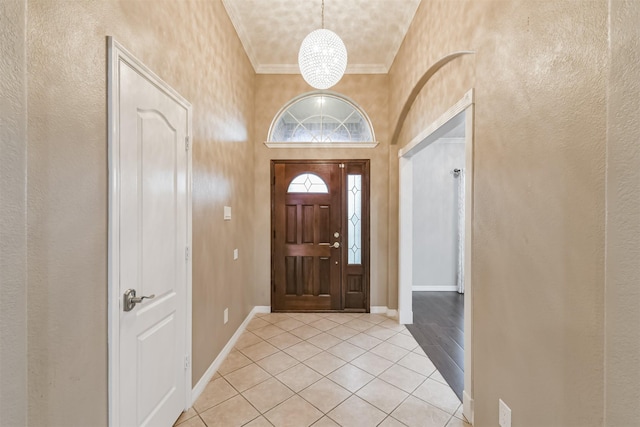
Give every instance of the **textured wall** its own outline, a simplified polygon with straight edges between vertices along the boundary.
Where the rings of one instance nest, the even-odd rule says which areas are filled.
[[[441,138],[421,150],[412,157],[413,167],[413,228],[412,232],[413,244],[413,286],[422,286],[439,287],[446,286],[457,287],[458,265],[458,187],[460,178],[455,178],[452,173],[454,168],[464,169],[465,159],[465,148],[464,139]]]
[[[640,2],[610,0],[610,62],[608,102],[607,167],[607,246],[606,278],[605,369],[605,426],[630,426],[638,423],[640,416],[640,265],[640,152],[638,144],[640,140],[640,51],[637,44],[640,39]]]
[[[387,295],[388,240],[389,236],[388,221],[388,140],[389,136],[387,103],[388,99],[388,79],[386,75],[347,75],[331,90],[347,96],[357,103],[368,115],[372,123],[376,138],[381,143],[374,149],[269,149],[263,144],[266,140],[271,122],[282,106],[295,97],[312,90],[299,75],[257,75],[256,91],[255,138],[255,200],[256,212],[254,217],[255,235],[256,305],[270,305],[270,228],[270,159],[371,159],[371,306],[388,306]]]
[[[438,72],[419,95],[400,137],[401,147],[472,88],[476,88],[474,182],[475,189],[473,262],[474,312],[474,386],[476,426],[498,425],[497,401],[500,397],[512,408],[514,423],[524,426],[601,425],[603,417],[604,231],[604,187],[606,120],[607,2],[539,1],[525,0],[517,2],[489,1],[423,1],[390,74],[390,116],[394,118],[415,81],[434,61],[454,51],[472,49],[478,53],[454,61]]]
[[[36,426],[78,425],[107,425],[107,188],[106,35],[112,35],[193,104],[193,375],[195,384],[249,311],[245,287],[252,279],[252,253],[253,147],[248,143],[253,121],[253,87],[255,75],[220,1],[141,1],[33,1],[28,3],[28,77],[29,135],[28,172],[29,424]],[[222,223],[222,205],[233,205],[234,220]],[[229,307],[230,321],[223,326],[223,307]],[[240,260],[232,262],[233,247],[240,249]]]
[[[27,419],[27,335],[26,262],[26,158],[27,154],[26,131],[26,45],[25,41],[26,19],[26,0],[8,0],[0,2],[0,208],[0,420],[2,426],[25,426]]]

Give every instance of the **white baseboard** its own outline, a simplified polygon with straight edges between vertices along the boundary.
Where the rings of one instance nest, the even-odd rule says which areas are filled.
[[[426,285],[428,286],[412,286],[412,291],[417,292],[423,292],[427,291],[436,292],[453,292],[458,291],[458,290],[457,286],[438,285],[434,286],[430,286]]]
[[[409,310],[400,310],[398,313],[398,320],[400,324],[413,324],[413,312]]]
[[[371,306],[370,309],[370,313],[373,314],[383,314],[390,318],[397,319],[398,313],[399,312],[395,309],[389,309],[388,307],[384,306]]]
[[[253,310],[254,313],[271,313],[271,306],[255,306]]]
[[[201,378],[193,388],[191,395],[191,407],[202,393],[209,382],[219,368],[222,363],[234,347],[239,338],[245,330],[247,325],[252,319],[256,313],[270,312],[270,308],[267,305],[268,311],[263,311],[266,306],[256,306],[247,316],[243,322],[238,328],[234,334],[206,371]]]
[[[471,398],[467,392],[463,390],[463,414],[473,426],[474,410],[473,406],[474,402],[472,398]]]

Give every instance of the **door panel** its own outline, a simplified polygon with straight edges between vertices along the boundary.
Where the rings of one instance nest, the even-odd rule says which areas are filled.
[[[117,172],[119,183],[119,258],[120,275],[116,278],[120,299],[127,289],[135,289],[137,296],[156,296],[138,304],[130,311],[124,311],[121,303],[119,314],[119,364],[119,419],[113,425],[134,426],[171,426],[185,407],[187,393],[185,375],[188,263],[185,259],[185,249],[188,243],[188,154],[184,146],[188,130],[188,109],[128,64],[121,61],[119,68],[119,108],[117,112],[119,125],[119,168]]]
[[[369,212],[368,207],[368,161],[341,162],[337,161],[312,162],[272,161],[272,168],[272,310],[277,311],[341,311],[346,309],[356,311],[368,311],[368,243]],[[354,222],[360,222],[357,228],[357,265],[349,265],[348,230],[354,230]],[[358,190],[350,200],[347,196],[347,172],[358,174],[360,178]],[[353,199],[358,201],[357,221],[347,222],[347,202],[354,204]],[[311,179],[302,182],[306,174],[312,174]]]

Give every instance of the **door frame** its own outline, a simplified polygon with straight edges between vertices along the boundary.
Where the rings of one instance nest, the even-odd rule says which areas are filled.
[[[120,151],[119,124],[118,114],[120,101],[117,95],[119,90],[119,63],[124,62],[185,108],[187,112],[187,133],[189,141],[192,134],[192,105],[128,51],[112,37],[107,36],[107,71],[108,155],[109,188],[108,213],[108,361],[108,422],[110,426],[116,426],[120,416],[120,359],[120,322],[121,298],[117,280],[120,274],[119,257],[120,240],[119,242],[120,223],[118,214],[120,209],[120,166],[119,155]],[[191,406],[192,384],[192,266],[192,256],[188,254],[187,263],[185,325],[185,343],[186,365],[184,382],[185,392],[185,411]],[[192,249],[192,149],[187,149],[187,247]]]
[[[461,112],[465,112],[465,231],[464,254],[464,370],[463,413],[473,425],[473,398],[474,394],[473,369],[473,289],[472,278],[474,191],[473,183],[474,177],[474,90],[471,89],[441,116],[398,152],[399,162],[399,280],[398,286],[399,320],[402,324],[413,324],[412,297],[413,239],[412,235],[413,221],[412,205],[413,182],[413,167],[412,156],[427,146],[448,131],[445,125]]]
[[[371,203],[370,196],[370,159],[272,159],[270,164],[271,188],[270,202],[271,206],[270,235],[272,236],[275,229],[275,195],[274,191],[275,179],[275,164],[323,164],[327,163],[336,164],[363,164],[363,195],[362,199],[363,221],[363,228],[368,231],[362,234],[362,250],[364,273],[363,277],[365,292],[365,312],[369,313],[371,306],[370,283],[370,260],[371,214],[370,207]],[[345,309],[345,288],[347,272],[347,253],[343,250],[341,258],[341,302],[342,310],[321,310],[333,312],[361,312],[363,310]],[[270,303],[273,311],[275,284],[275,248],[273,244],[273,238],[270,238],[271,268],[270,292],[271,298]],[[346,234],[346,215],[341,219],[343,231],[343,237],[349,238]],[[340,203],[346,205],[346,195],[344,193]],[[341,214],[345,212],[345,208],[341,207]],[[341,185],[347,185],[341,178]]]

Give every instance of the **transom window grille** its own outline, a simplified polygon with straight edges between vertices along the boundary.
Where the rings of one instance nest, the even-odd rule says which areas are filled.
[[[347,184],[347,192],[348,206],[347,218],[348,230],[348,264],[361,264],[362,250],[362,241],[361,237],[362,221],[362,204],[361,200],[362,190],[362,175],[348,175]]]
[[[304,173],[294,178],[290,184],[287,191],[289,193],[328,193],[328,188],[325,182],[317,175],[309,173]]]
[[[351,101],[337,94],[323,92],[307,94],[293,100],[281,110],[272,123],[269,133],[268,142],[293,142],[326,143],[340,142],[347,143],[367,143],[374,142],[374,132],[367,115]]]

